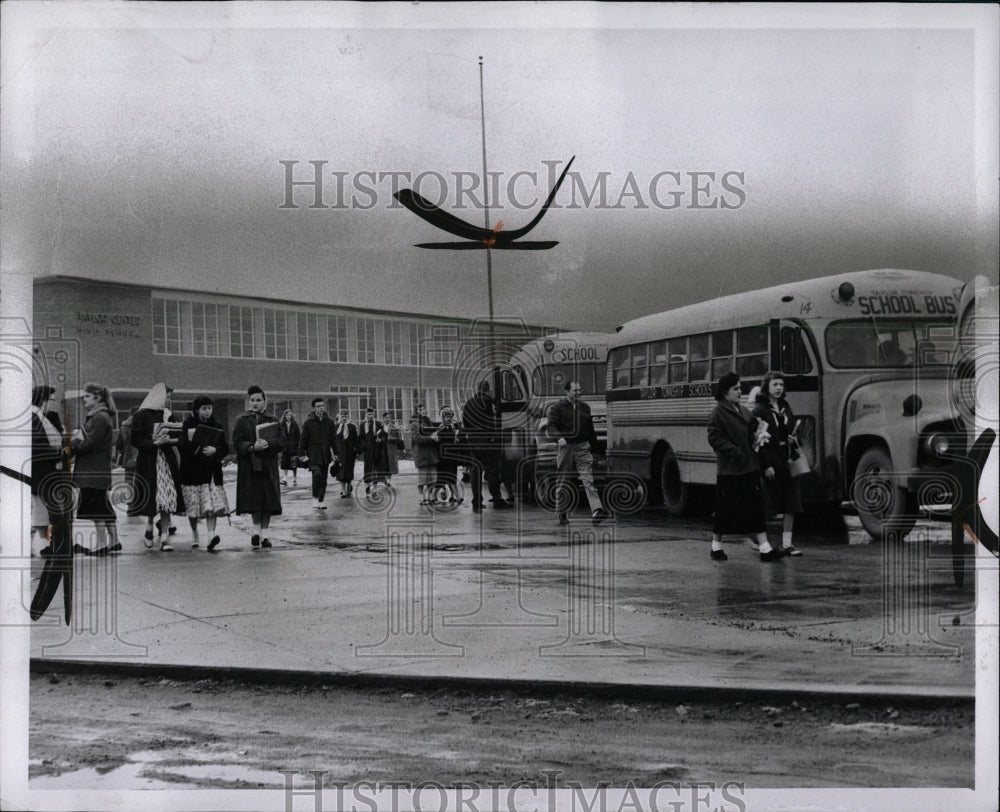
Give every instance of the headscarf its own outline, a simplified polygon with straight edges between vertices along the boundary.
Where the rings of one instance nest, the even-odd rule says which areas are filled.
[[[160,382],[154,385],[142,403],[140,404],[139,409],[166,410],[167,388],[165,383]]]

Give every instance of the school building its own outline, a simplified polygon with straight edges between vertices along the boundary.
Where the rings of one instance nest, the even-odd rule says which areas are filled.
[[[289,407],[301,423],[314,397],[325,396],[330,414],[346,407],[356,422],[369,405],[406,425],[416,402],[425,402],[433,419],[444,405],[461,406],[494,362],[510,358],[519,346],[543,333],[542,327],[499,320],[491,330],[488,322],[424,314],[372,310],[93,280],[66,276],[45,276],[33,281],[34,381],[55,386],[73,423],[79,418],[81,387],[90,380],[111,389],[121,421],[140,403],[154,384],[161,381],[173,388],[173,411],[183,420],[195,395],[206,394],[214,398],[216,418],[230,430],[246,406],[246,388],[255,383],[266,391],[270,410],[278,416]]]

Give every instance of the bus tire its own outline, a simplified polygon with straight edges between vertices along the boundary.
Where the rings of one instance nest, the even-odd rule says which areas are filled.
[[[671,515],[681,517],[688,513],[690,499],[690,488],[688,483],[682,480],[677,458],[672,449],[667,448],[662,458],[659,473],[659,482],[662,504]]]
[[[855,472],[852,495],[859,518],[866,531],[875,539],[881,539],[885,536],[887,522],[903,537],[912,530],[917,518],[913,503],[906,489],[895,483],[891,456],[887,450],[879,445],[868,449],[862,454]]]

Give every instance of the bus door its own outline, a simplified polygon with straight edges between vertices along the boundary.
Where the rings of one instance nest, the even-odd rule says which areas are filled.
[[[797,321],[784,319],[772,323],[772,369],[781,370],[785,379],[785,395],[797,421],[796,435],[801,451],[806,457],[812,470],[802,481],[804,493],[823,498],[816,490],[825,490],[834,481],[826,482],[831,473],[822,465],[826,446],[823,441],[820,375],[820,369],[815,341],[809,328]]]

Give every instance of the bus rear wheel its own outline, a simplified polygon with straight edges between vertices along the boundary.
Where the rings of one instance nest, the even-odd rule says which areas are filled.
[[[865,451],[859,460],[852,489],[852,496],[860,520],[866,531],[875,539],[882,539],[890,529],[902,536],[908,534],[916,522],[915,506],[906,489],[898,485],[893,470],[891,457],[887,450],[881,447],[872,447]]]
[[[690,504],[690,488],[688,483],[682,480],[677,458],[673,450],[668,448],[665,452],[661,462],[659,476],[660,491],[664,506],[671,515],[681,517],[687,514]]]

